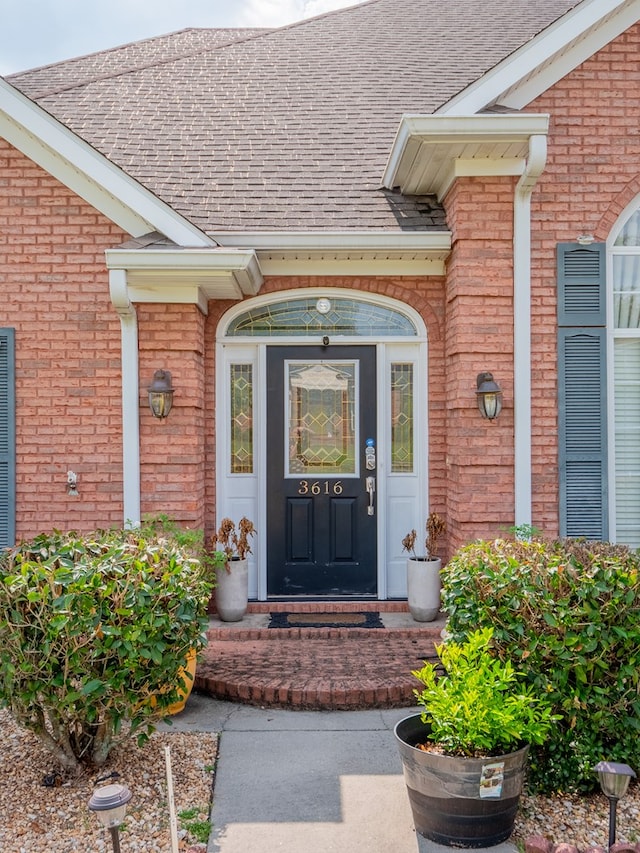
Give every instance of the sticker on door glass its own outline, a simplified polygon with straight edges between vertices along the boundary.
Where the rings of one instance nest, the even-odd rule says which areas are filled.
[[[482,766],[482,771],[480,781],[479,792],[480,798],[501,798],[504,779],[504,762],[496,762]]]

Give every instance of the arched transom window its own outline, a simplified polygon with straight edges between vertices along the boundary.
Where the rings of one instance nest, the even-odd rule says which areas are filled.
[[[334,336],[377,337],[415,337],[417,333],[416,327],[407,316],[389,307],[342,297],[312,297],[293,298],[254,307],[237,316],[229,325],[226,335],[232,337],[268,337],[325,335]]]

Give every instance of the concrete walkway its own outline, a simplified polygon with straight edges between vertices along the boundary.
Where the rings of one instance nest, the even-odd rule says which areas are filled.
[[[415,833],[393,729],[395,723],[416,709],[349,711],[295,711],[266,709],[229,703],[192,693],[184,712],[173,718],[175,729],[190,731],[216,731],[221,732],[212,811],[212,830],[207,853],[451,853],[451,849],[428,842]],[[514,853],[516,847],[507,844],[491,848],[492,853]]]

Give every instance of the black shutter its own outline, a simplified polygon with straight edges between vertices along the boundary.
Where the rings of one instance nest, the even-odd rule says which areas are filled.
[[[15,541],[15,373],[14,350],[14,329],[0,329],[0,548],[13,545]]]

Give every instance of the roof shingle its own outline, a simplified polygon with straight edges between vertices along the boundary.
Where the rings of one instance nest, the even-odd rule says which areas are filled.
[[[187,31],[37,71],[13,75],[9,81],[205,232],[275,230],[420,229],[444,226],[439,206],[381,191],[380,181],[402,113],[431,113],[572,8],[579,0],[483,0],[370,0],[366,3],[283,28],[223,42],[220,30]]]

